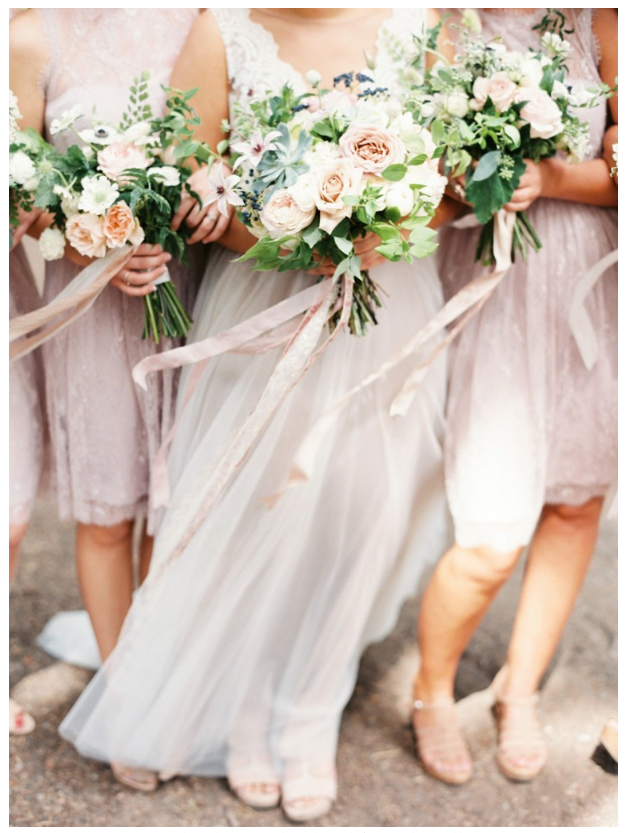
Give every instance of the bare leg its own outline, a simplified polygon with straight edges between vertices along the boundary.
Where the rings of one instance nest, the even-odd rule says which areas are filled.
[[[584,579],[596,542],[602,499],[597,498],[577,507],[558,505],[545,506],[531,546],[506,664],[492,684],[496,700],[495,710],[499,731],[497,762],[504,775],[516,780],[531,780],[542,770],[547,760],[547,750],[543,734],[535,711],[536,693],[540,681],[554,653]]]
[[[423,766],[431,775],[449,783],[463,783],[470,777],[472,770],[471,759],[457,724],[453,703],[453,685],[460,657],[496,594],[511,574],[523,549],[506,554],[498,553],[488,548],[465,549],[455,544],[439,562],[422,601],[418,622],[421,664],[414,686],[415,707],[413,721],[419,754]]]
[[[9,548],[10,570],[10,588],[15,578],[21,545],[27,530],[29,524],[26,523],[18,525],[9,525]]]
[[[511,574],[522,552],[522,547],[509,554],[502,554],[487,548],[465,549],[456,544],[441,559],[425,592],[419,614],[418,625],[421,665],[415,683],[415,696],[425,702],[452,697],[454,681],[460,657],[498,591]]]
[[[77,523],[76,538],[76,554],[78,578],[84,603],[90,617],[103,662],[109,656],[116,644],[126,615],[131,604],[133,588],[132,559],[132,537],[133,521],[127,521],[107,527]]]
[[[142,530],[140,542],[138,578],[139,586],[143,583],[148,574],[153,550],[154,538],[153,536],[147,534],[145,524]]]
[[[521,595],[507,657],[507,677],[502,689],[504,696],[514,698],[531,696],[537,689],[540,681],[555,651],[582,584],[595,548],[603,499],[595,498],[580,506],[549,505],[545,507],[530,549]]]

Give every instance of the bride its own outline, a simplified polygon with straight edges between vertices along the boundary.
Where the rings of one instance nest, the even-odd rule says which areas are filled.
[[[360,654],[367,643],[388,634],[403,600],[412,593],[426,557],[443,549],[446,529],[441,457],[445,376],[444,356],[436,360],[406,418],[390,419],[388,407],[409,369],[404,364],[367,390],[337,419],[320,452],[310,482],[287,492],[270,511],[261,500],[283,487],[295,452],[308,430],[344,393],[377,368],[433,316],[443,303],[432,257],[411,265],[384,261],[365,243],[360,256],[388,294],[377,325],[362,339],[341,333],[290,393],[217,504],[194,535],[187,534],[202,483],[229,436],[250,414],[279,358],[276,351],[255,356],[227,355],[211,362],[183,414],[168,460],[172,499],[157,535],[152,567],[126,621],[118,647],[61,726],[61,732],[84,756],[151,770],[160,774],[226,775],[238,798],[255,808],[281,805],[290,820],[312,819],[328,811],[336,795],[335,755],[341,713],[353,689]],[[363,50],[375,57],[375,83],[390,87],[398,82],[400,50],[414,50],[414,38],[428,22],[424,10],[352,9],[229,9],[203,13],[191,33],[171,81],[179,89],[200,88],[195,101],[202,123],[199,134],[214,146],[220,139],[219,125],[233,102],[290,84],[299,92],[306,92],[305,72],[314,68],[322,75],[322,87],[331,88],[334,75],[364,66]],[[248,263],[234,263],[232,250],[245,251],[254,241],[235,219],[211,256],[194,312],[196,341],[220,332],[315,283],[318,277],[304,272],[253,272]],[[208,235],[217,222],[210,208],[191,210],[186,221]],[[179,403],[184,400],[189,374],[183,373]]]

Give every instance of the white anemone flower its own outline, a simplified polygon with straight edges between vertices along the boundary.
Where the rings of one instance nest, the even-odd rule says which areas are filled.
[[[87,144],[107,145],[120,140],[120,133],[113,127],[108,125],[103,124],[90,128],[84,129],[78,133],[79,137]]]
[[[97,175],[93,177],[83,177],[82,184],[83,192],[80,197],[78,204],[79,210],[97,215],[103,215],[106,211],[116,200],[119,196],[119,190],[117,184],[109,180],[106,176],[101,175]]]
[[[213,169],[209,175],[208,180],[209,190],[202,205],[207,206],[216,202],[218,211],[224,216],[228,216],[228,205],[239,206],[245,203],[234,190],[235,185],[240,181],[240,177],[232,174],[224,176],[224,166],[220,164],[217,168]]]

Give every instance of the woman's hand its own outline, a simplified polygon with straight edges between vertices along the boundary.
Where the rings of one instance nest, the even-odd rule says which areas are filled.
[[[217,207],[217,203],[213,202],[208,205],[203,204],[207,196],[213,189],[211,187],[208,167],[202,167],[192,174],[189,180],[190,187],[196,192],[202,201],[201,205],[185,190],[183,194],[180,206],[172,221],[171,227],[175,232],[184,221],[186,225],[195,230],[187,242],[191,244],[199,242],[206,244],[218,240],[227,229],[233,214],[233,207],[227,204],[227,215],[222,214]],[[231,171],[228,167],[226,175]]]
[[[531,160],[527,159],[525,160],[527,167],[520,180],[519,185],[514,192],[510,201],[504,208],[506,211],[515,212],[519,212],[527,210],[532,203],[543,193],[545,186],[545,166],[542,164],[536,164]]]
[[[354,254],[360,258],[362,271],[367,271],[383,263],[386,259],[382,255],[375,251],[376,247],[381,245],[382,241],[377,235],[369,232],[364,237],[354,241]],[[333,262],[326,258],[319,266],[314,269],[308,270],[311,274],[321,275],[331,277],[334,273],[336,266]]]
[[[145,296],[156,290],[153,282],[165,273],[167,264],[173,258],[170,254],[163,251],[162,247],[157,244],[144,244],[139,246],[136,252],[124,267],[111,279],[110,283],[126,295],[137,297]]]
[[[29,212],[27,212],[22,209],[19,209],[19,223],[16,229],[13,230],[12,237],[12,249],[16,246],[31,227],[40,217],[43,211],[39,208],[34,208]]]
[[[616,164],[614,160],[613,152],[613,145],[618,144],[618,125],[613,125],[605,131],[603,142],[603,157],[610,171],[614,168]],[[613,176],[613,180],[616,185],[618,185],[618,171]]]

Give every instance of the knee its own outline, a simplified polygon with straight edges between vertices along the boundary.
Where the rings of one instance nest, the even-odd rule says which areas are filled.
[[[462,575],[478,586],[486,588],[498,587],[505,583],[514,570],[523,549],[519,549],[509,553],[502,553],[487,547],[482,547],[467,549],[456,546],[449,554],[449,565],[452,572],[457,575]]]
[[[108,548],[115,549],[121,547],[130,547],[132,543],[133,529],[133,521],[125,521],[120,523],[108,526],[87,525],[83,526],[83,531],[90,540],[93,545],[104,549]]]
[[[563,532],[569,532],[573,534],[583,531],[590,531],[598,526],[601,511],[604,499],[599,497],[590,500],[583,504],[576,506],[561,504],[546,506],[544,512],[552,521],[560,526]]]

